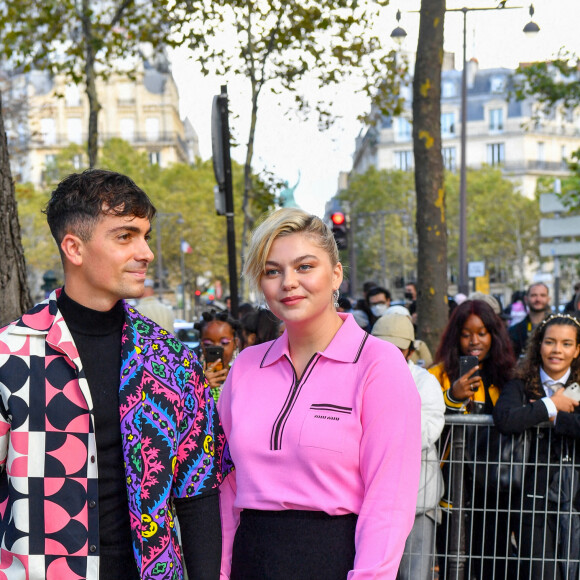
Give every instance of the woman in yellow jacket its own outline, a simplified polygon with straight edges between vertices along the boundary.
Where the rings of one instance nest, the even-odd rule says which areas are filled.
[[[503,386],[511,377],[516,362],[505,324],[487,303],[481,300],[467,300],[455,308],[444,331],[435,356],[435,366],[429,369],[442,386],[447,412],[454,412],[491,414]],[[492,577],[495,569],[495,577],[505,577],[505,563],[508,546],[508,529],[507,514],[496,511],[508,499],[503,497],[494,490],[486,495],[486,488],[476,481],[471,485],[466,485],[466,490],[474,489],[473,498],[467,497],[475,509],[470,535],[475,541],[465,549],[471,557],[466,564],[470,569],[465,577],[483,579]],[[461,355],[472,355],[477,357],[479,364],[460,376],[459,363]],[[440,526],[438,541],[438,554],[448,552],[446,526]],[[441,569],[445,563],[443,557],[440,563]]]

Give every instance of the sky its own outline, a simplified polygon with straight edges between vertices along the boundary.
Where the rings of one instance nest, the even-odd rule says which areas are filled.
[[[355,91],[354,83],[346,83],[329,92],[322,93],[322,97],[331,97],[334,103],[333,111],[338,118],[330,130],[320,131],[315,119],[303,120],[291,111],[289,106],[279,103],[265,88],[260,99],[255,143],[254,166],[256,170],[266,168],[291,185],[295,184],[300,174],[300,182],[295,191],[296,202],[306,210],[323,217],[326,202],[337,192],[339,172],[351,170],[356,137],[364,128],[357,117],[369,111],[370,102]],[[521,31],[530,18],[529,5],[508,0],[508,6],[521,6],[521,9],[476,11],[467,13],[467,59],[477,58],[480,68],[502,67],[515,68],[519,63],[552,58],[563,47],[580,55],[580,36],[577,31],[580,20],[580,0],[535,0],[533,20],[540,26],[540,33],[530,38]],[[171,52],[172,69],[180,95],[180,115],[190,119],[199,137],[200,152],[203,159],[211,158],[211,112],[213,96],[219,94],[221,85],[227,84],[231,111],[230,126],[238,143],[246,144],[249,126],[250,102],[249,82],[243,78],[203,76],[198,65],[185,48]],[[395,15],[398,8],[402,12],[400,25],[409,33],[400,49],[412,52],[416,51],[419,21],[420,0],[392,0],[375,25],[375,32],[391,44],[390,33],[397,24]],[[461,69],[463,18],[461,13],[447,12],[445,19],[445,50],[455,53],[456,68]],[[488,0],[447,0],[447,9],[467,7],[494,7],[499,2]],[[243,164],[246,147],[240,146],[232,150],[232,158]],[[306,82],[306,93],[315,98],[319,90]]]

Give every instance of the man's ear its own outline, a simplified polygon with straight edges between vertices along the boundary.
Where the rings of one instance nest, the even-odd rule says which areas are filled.
[[[80,266],[82,263],[82,252],[83,242],[79,237],[69,233],[65,235],[61,243],[61,248],[64,258],[73,265]]]

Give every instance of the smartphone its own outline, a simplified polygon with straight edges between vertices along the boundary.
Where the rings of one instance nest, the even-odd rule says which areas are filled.
[[[563,394],[572,399],[578,402],[580,402],[580,385],[576,382],[575,382],[566,387],[565,389],[563,393]]]
[[[223,362],[224,350],[223,346],[215,345],[209,346],[203,346],[205,361],[208,364],[213,363],[221,358],[221,366],[215,367],[214,370],[221,370],[223,367]]]
[[[460,356],[459,363],[459,376],[461,377],[474,367],[478,365],[479,363],[478,357],[474,355],[466,355]],[[480,376],[478,370],[470,376],[475,377]]]

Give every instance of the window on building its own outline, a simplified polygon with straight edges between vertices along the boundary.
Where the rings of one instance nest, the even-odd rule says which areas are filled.
[[[135,103],[135,84],[127,82],[122,82],[117,85],[118,96],[118,100],[119,104],[124,105],[130,105]]]
[[[67,119],[67,135],[69,143],[75,143],[79,144],[82,143],[82,122],[81,118],[75,117],[71,117]]]
[[[544,142],[538,142],[537,145],[537,160],[539,165],[542,166],[545,164],[545,146]]]
[[[451,81],[443,81],[442,84],[442,93],[441,93],[443,98],[451,98],[456,96],[456,94],[455,83]]]
[[[505,143],[495,143],[493,144],[487,144],[487,163],[492,166],[505,163]]]
[[[411,139],[412,132],[411,123],[407,119],[402,117],[398,117],[395,121],[396,121],[395,126],[397,140],[407,140]]]
[[[441,113],[441,130],[442,136],[450,136],[455,135],[455,113],[452,112],[448,113]]]
[[[490,85],[490,89],[492,93],[500,93],[504,91],[505,89],[505,77],[503,76],[496,76],[491,78]]]
[[[151,165],[160,165],[161,163],[161,152],[159,151],[151,151],[153,152],[149,152],[149,161]]]
[[[134,142],[135,138],[135,122],[133,118],[121,118],[119,123],[120,133],[121,139],[122,139],[130,143]]]
[[[78,85],[70,83],[66,86],[65,91],[65,102],[68,107],[75,107],[80,106],[81,102],[80,91]]]
[[[160,137],[159,123],[159,119],[156,117],[150,117],[145,119],[145,125],[146,137],[147,141],[158,141]]]
[[[43,181],[48,182],[54,181],[58,176],[58,171],[56,165],[56,155],[52,154],[46,154],[44,160]]]
[[[80,170],[82,167],[83,163],[82,154],[77,154],[73,156],[72,161],[73,166],[76,170]]]
[[[42,142],[46,145],[52,145],[56,143],[56,137],[55,120],[51,118],[43,118],[40,120],[41,136]]]
[[[412,87],[407,85],[400,87],[400,94],[403,99],[407,101],[412,101]]]
[[[502,108],[498,108],[489,110],[489,130],[492,132],[498,132],[503,131],[504,127],[504,112]]]
[[[562,145],[561,148],[561,162],[562,168],[567,169],[568,165],[567,164],[567,150],[566,145]]]
[[[456,147],[442,147],[443,162],[446,169],[452,172],[456,171],[457,164],[456,153]]]
[[[409,171],[413,169],[414,165],[413,151],[395,151],[395,168],[401,170],[405,171]]]

